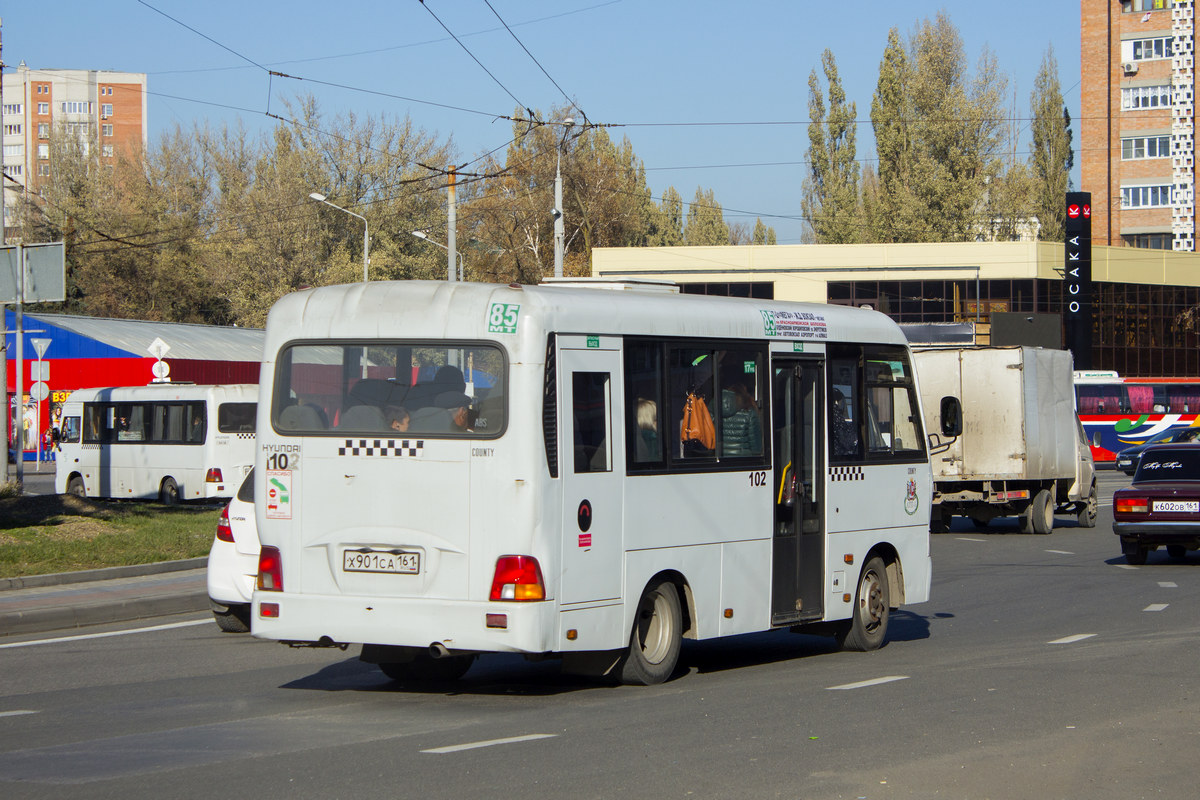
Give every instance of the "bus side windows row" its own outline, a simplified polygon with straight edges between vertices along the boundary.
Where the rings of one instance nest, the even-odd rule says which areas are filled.
[[[83,412],[83,442],[101,444],[169,443],[202,444],[207,436],[207,416],[204,402],[174,402],[170,403],[86,403]]]
[[[827,364],[828,430],[830,460],[834,464],[858,463],[874,460],[914,460],[924,458],[924,439],[912,368],[904,347],[880,345],[830,345]]]

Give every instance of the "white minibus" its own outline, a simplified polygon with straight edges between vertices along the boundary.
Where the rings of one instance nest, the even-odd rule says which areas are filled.
[[[210,385],[165,383],[134,387],[85,388],[71,393],[64,403],[56,477],[56,491],[84,497],[127,499],[155,499],[169,504],[184,500],[204,500],[231,497],[253,464],[258,387],[252,384]]]
[[[834,635],[847,649],[870,650],[883,644],[891,608],[928,600],[931,571],[929,544],[931,472],[910,351],[898,326],[882,313],[845,307],[682,294],[671,284],[584,280],[530,286],[429,282],[382,282],[320,288],[285,296],[271,309],[266,330],[254,491],[262,551],[252,610],[253,635],[298,646],[364,645],[360,657],[397,680],[456,679],[484,652],[562,657],[564,670],[640,684],[660,683],[675,671],[682,642],[785,628]]]

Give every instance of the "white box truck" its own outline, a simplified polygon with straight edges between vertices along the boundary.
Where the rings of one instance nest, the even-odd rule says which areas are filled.
[[[947,531],[953,516],[965,516],[982,528],[998,517],[1019,515],[1024,532],[1048,533],[1053,529],[1055,513],[1072,515],[1082,527],[1095,527],[1097,505],[1095,473],[1091,453],[1075,410],[1072,355],[1067,351],[1015,346],[1009,347],[934,348],[914,350],[914,359],[925,411],[926,431],[941,431],[942,397],[951,396],[961,399],[962,434],[931,447],[930,457],[934,480],[931,531]]]

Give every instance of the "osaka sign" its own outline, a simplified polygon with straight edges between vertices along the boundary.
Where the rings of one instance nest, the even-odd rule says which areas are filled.
[[[1091,277],[1091,201],[1089,192],[1068,192],[1065,196],[1066,205],[1063,308],[1067,348],[1073,352],[1075,370],[1091,368],[1092,328]]]

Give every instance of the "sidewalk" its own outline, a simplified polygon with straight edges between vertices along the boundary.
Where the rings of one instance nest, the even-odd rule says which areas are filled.
[[[166,615],[209,610],[206,577],[206,557],[188,560],[19,578],[0,579],[0,642],[5,636],[42,632]]]

